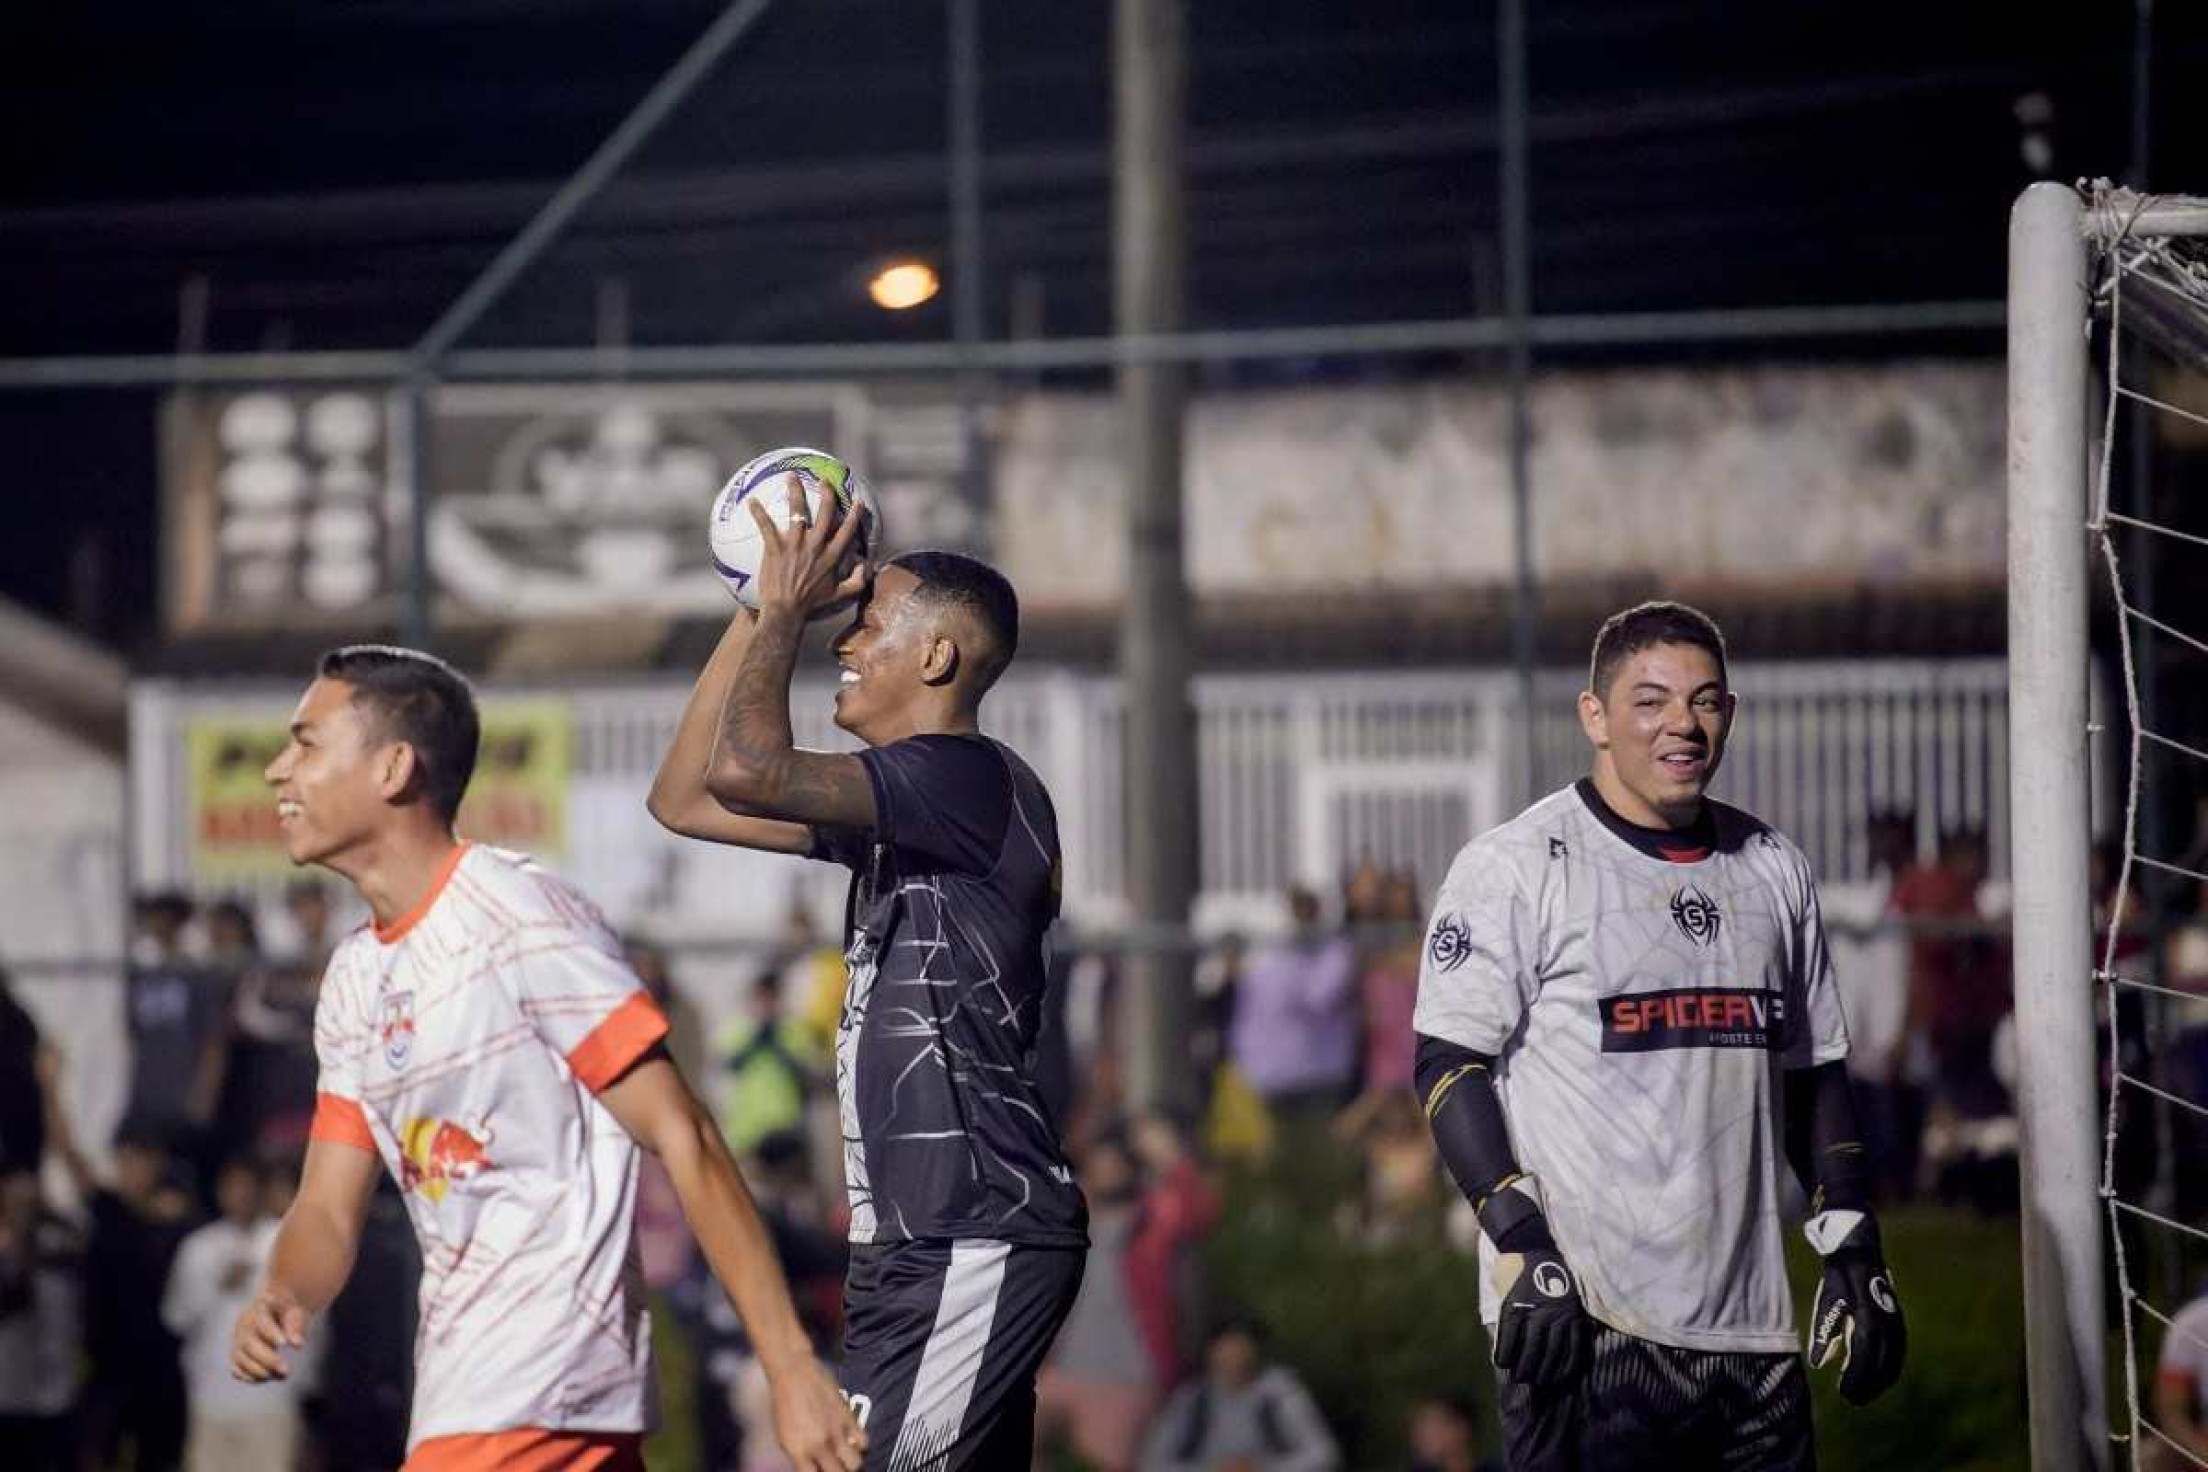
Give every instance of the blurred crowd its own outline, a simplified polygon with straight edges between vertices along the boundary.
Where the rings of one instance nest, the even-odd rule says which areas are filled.
[[[298,1171],[314,1103],[313,1010],[333,934],[329,895],[303,882],[284,896],[281,946],[265,950],[246,905],[151,893],[136,902],[125,1011],[130,1044],[124,1118],[105,1151],[86,1151],[61,1100],[67,1066],[0,983],[0,1440],[11,1468],[366,1468],[395,1466],[403,1452],[416,1265],[396,1188],[377,1198],[354,1279],[286,1383],[247,1390],[227,1375],[229,1327],[257,1281]],[[1428,894],[1411,873],[1361,864],[1327,897],[1299,888],[1284,897],[1285,924],[1261,938],[1225,938],[1198,957],[1187,1109],[1174,1117],[1129,1108],[1118,1027],[1121,956],[1107,949],[1070,950],[1042,1067],[1092,1208],[1092,1249],[1081,1293],[1038,1389],[1043,1464],[1118,1469],[1321,1469],[1341,1464],[1341,1440],[1290,1349],[1206,1280],[1206,1251],[1236,1180],[1260,1177],[1290,1151],[1330,1155],[1340,1184],[1315,1219],[1358,1249],[1429,1243],[1469,1254],[1474,1228],[1438,1165],[1412,1085],[1414,1007]],[[1990,879],[1984,834],[1956,828],[1923,851],[1915,813],[1873,815],[1871,882],[1826,887],[1823,900],[1854,1041],[1851,1061],[1883,1199],[1936,1198],[1994,1211],[2013,1209],[2016,1188],[2015,1057],[2004,887]],[[799,906],[718,1019],[703,1018],[661,949],[633,940],[630,963],[671,1014],[677,1061],[719,1110],[824,1356],[839,1333],[845,1225],[831,1059],[844,979],[839,949]],[[689,1238],[671,1188],[648,1159],[640,1203],[640,1251],[690,1375],[666,1400],[693,1417],[704,1468],[777,1468],[762,1373]],[[2132,910],[2116,918],[2115,969],[2160,979],[2156,1017],[2125,1018],[2123,1066],[2190,1098],[2208,1098],[2208,904],[2194,903],[2157,928]],[[1417,1468],[1466,1472],[1478,1465],[1475,1402],[1488,1377],[1474,1364],[1392,1431]],[[2208,1180],[2208,1134],[2190,1110],[2169,1123],[2173,1153],[2128,1125],[2134,1171],[2170,1170],[2188,1198]],[[2101,921],[2117,884],[2114,854],[2094,863]]]

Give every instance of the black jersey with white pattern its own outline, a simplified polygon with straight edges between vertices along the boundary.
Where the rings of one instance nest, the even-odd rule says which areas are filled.
[[[1059,911],[1060,854],[1053,807],[1041,780],[1013,751],[988,737],[938,734],[914,737],[859,753],[873,786],[878,821],[872,831],[820,830],[814,855],[853,868],[846,920],[847,986],[838,1029],[836,1070],[854,1243],[959,1237],[1068,1246],[1086,1241],[1086,1208],[1037,1087],[1035,1063],[1047,969],[1046,936]]]

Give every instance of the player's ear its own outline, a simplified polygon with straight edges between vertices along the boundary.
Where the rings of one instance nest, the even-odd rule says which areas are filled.
[[[955,639],[947,632],[939,630],[930,634],[923,655],[921,673],[924,683],[938,687],[950,684],[956,677],[961,661],[961,653]]]
[[[422,767],[413,744],[403,741],[394,741],[382,745],[373,758],[379,796],[386,801],[396,801],[413,784]]]
[[[1600,699],[1590,691],[1582,691],[1578,697],[1577,710],[1582,728],[1592,746],[1599,750],[1607,750],[1610,740],[1607,728],[1607,713]]]

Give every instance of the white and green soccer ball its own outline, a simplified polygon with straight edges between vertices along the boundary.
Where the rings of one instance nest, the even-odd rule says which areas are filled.
[[[817,523],[823,516],[827,496],[835,497],[839,517],[847,517],[863,506],[868,515],[851,548],[846,568],[872,555],[880,540],[879,509],[867,484],[846,462],[831,454],[812,448],[794,446],[773,450],[752,459],[736,472],[715,497],[709,519],[709,552],[713,566],[741,605],[757,610],[756,582],[765,546],[748,504],[757,499],[778,529],[788,531],[802,495],[808,518]]]

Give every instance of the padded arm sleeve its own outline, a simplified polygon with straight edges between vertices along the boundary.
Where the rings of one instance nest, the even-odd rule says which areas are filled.
[[[1506,1189],[1524,1178],[1511,1146],[1499,1097],[1492,1084],[1492,1057],[1421,1033],[1418,1038],[1414,1078],[1440,1155],[1462,1192],[1473,1205],[1484,1232],[1500,1251],[1555,1247],[1536,1200],[1524,1192]]]
[[[1868,1162],[1854,1108],[1852,1089],[1843,1063],[1831,1062],[1786,1073],[1786,1141],[1788,1157],[1805,1192],[1809,1194],[1811,1216],[1829,1209],[1864,1210],[1869,1206]]]

